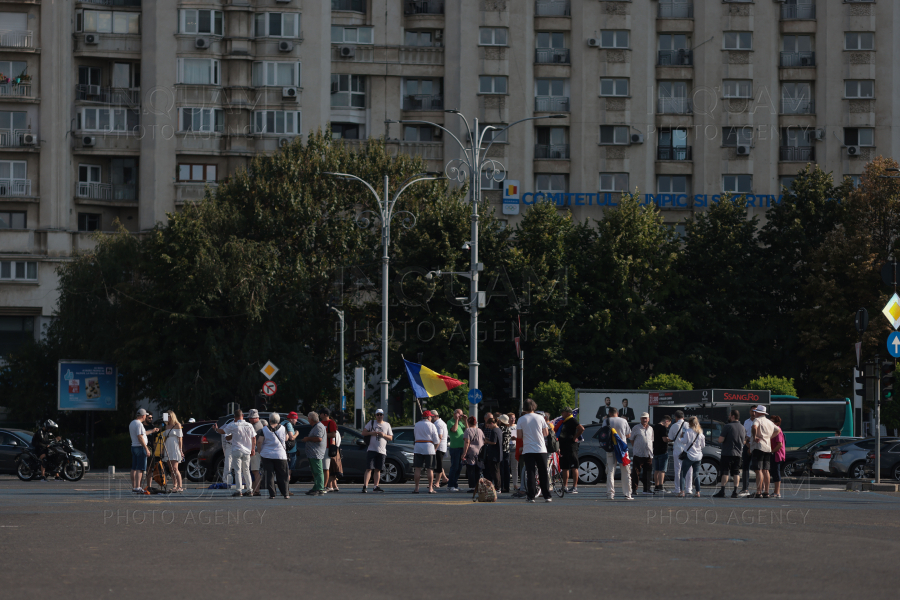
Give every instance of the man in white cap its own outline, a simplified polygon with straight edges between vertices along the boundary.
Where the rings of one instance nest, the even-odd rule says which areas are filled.
[[[759,405],[750,410],[753,418],[753,425],[751,431],[751,447],[752,457],[755,464],[755,471],[757,487],[756,498],[769,498],[768,490],[770,483],[770,471],[772,451],[771,446],[771,438],[776,428],[775,424],[767,418],[767,408],[763,405]]]
[[[364,426],[362,431],[364,438],[368,438],[368,446],[362,493],[367,493],[367,486],[370,477],[374,471],[374,492],[384,492],[379,486],[381,472],[384,468],[387,442],[392,440],[393,436],[390,424],[384,421],[384,413],[382,409],[377,409],[373,420],[371,420]]]
[[[632,488],[632,495],[636,493],[639,480],[643,485],[642,495],[652,495],[650,488],[650,481],[652,469],[654,430],[650,425],[650,415],[645,412],[640,415],[640,424],[632,430],[630,438],[633,442],[633,454],[631,484]]]

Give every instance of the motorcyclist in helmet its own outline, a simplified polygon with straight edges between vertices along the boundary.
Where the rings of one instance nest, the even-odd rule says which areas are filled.
[[[47,481],[45,470],[45,462],[49,449],[49,445],[58,426],[54,421],[47,419],[35,433],[32,440],[32,445],[40,460],[41,478],[42,481]],[[61,439],[56,434],[56,440]],[[61,478],[58,473],[57,479]]]

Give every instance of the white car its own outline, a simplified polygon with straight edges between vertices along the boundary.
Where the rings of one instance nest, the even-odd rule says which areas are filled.
[[[813,475],[828,476],[830,475],[830,469],[829,464],[832,456],[830,448],[827,450],[821,450],[814,453],[813,463],[811,467],[811,471]]]

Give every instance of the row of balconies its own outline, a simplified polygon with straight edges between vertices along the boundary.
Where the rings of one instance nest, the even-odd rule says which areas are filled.
[[[814,146],[779,146],[779,161],[784,162],[807,162],[815,160]],[[534,148],[534,160],[570,160],[569,144],[556,144],[552,145],[536,144]],[[658,146],[656,150],[656,161],[692,161],[692,146]]]
[[[675,97],[657,98],[657,114],[678,114],[682,115],[693,114],[693,101],[689,98]],[[783,98],[780,102],[780,114],[785,115],[810,115],[815,114],[815,101],[804,98]],[[724,98],[727,100],[737,100],[752,101],[752,98]]]

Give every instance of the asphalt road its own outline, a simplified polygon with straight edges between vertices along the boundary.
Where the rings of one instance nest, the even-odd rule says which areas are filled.
[[[359,484],[346,484],[342,493],[313,498],[302,494],[309,485],[295,485],[293,499],[231,498],[229,492],[192,489],[183,494],[134,497],[127,481],[87,478],[78,483],[30,482],[0,476],[0,542],[4,551],[4,568],[0,570],[1,598],[169,598],[284,597],[284,593],[316,598],[554,598],[558,597],[701,598],[714,594],[729,598],[798,598],[895,597],[900,579],[895,561],[900,554],[900,494],[846,492],[835,485],[805,484],[790,487],[785,499],[683,499],[652,497],[607,501],[604,487],[582,486],[579,495],[530,504],[503,496],[496,504],[473,503],[467,494],[411,495],[411,485],[391,486],[384,495],[359,494]]]

